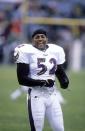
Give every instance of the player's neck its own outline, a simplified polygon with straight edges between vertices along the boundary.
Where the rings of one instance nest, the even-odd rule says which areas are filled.
[[[45,51],[50,47],[47,45],[46,44],[45,48],[39,48],[34,45],[33,46],[39,50],[44,51]]]

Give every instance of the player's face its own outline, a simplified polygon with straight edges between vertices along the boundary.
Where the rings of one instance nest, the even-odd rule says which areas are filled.
[[[47,37],[43,34],[36,34],[33,38],[33,43],[35,47],[41,50],[44,50],[46,46],[47,41],[48,41]]]

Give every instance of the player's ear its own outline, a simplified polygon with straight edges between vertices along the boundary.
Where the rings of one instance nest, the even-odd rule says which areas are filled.
[[[48,38],[46,38],[47,40],[47,44],[48,42]]]

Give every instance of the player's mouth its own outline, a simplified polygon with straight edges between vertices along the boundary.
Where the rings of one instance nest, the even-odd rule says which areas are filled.
[[[43,44],[43,40],[39,40],[41,41],[38,41],[38,43]]]

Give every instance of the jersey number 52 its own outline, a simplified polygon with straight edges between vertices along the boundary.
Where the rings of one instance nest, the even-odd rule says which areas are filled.
[[[41,71],[38,72],[37,75],[41,75],[45,73],[47,70],[47,66],[45,64],[46,59],[44,58],[37,58],[37,62],[38,68],[41,68]],[[49,71],[49,73],[50,75],[55,73],[56,68],[57,66],[56,59],[52,58],[49,60],[49,65],[50,63],[54,65],[52,67]]]

